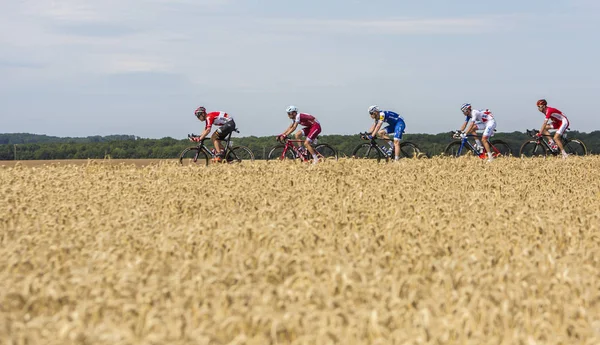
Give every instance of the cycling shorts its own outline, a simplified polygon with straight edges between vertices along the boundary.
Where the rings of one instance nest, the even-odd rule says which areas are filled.
[[[311,143],[315,140],[320,133],[321,131],[321,127],[319,123],[314,123],[311,127],[306,127],[302,129],[303,133]]]
[[[218,138],[219,140],[223,140],[231,133],[236,129],[236,126],[234,120],[230,120],[217,129],[216,133],[218,133]]]
[[[549,123],[552,127],[552,128],[556,129],[556,132],[560,134],[558,135],[563,135],[566,130],[569,126],[569,122],[567,118],[565,117],[562,121],[554,120],[550,119]]]
[[[401,140],[406,127],[405,122],[401,120],[399,120],[394,124],[389,124],[385,129],[388,134],[394,133],[394,139]]]
[[[478,130],[483,130],[482,137],[491,137],[494,135],[494,131],[496,127],[496,123],[495,120],[489,120],[486,122],[476,123],[476,125]]]

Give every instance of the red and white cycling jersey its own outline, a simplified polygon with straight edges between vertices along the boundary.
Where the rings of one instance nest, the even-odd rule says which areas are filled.
[[[565,120],[569,121],[568,120],[567,117],[559,110],[555,108],[547,107],[546,110],[546,119],[550,120],[555,123],[561,123]]]
[[[315,124],[319,124],[318,120],[313,116],[309,114],[303,113],[298,113],[293,121],[303,126],[307,127],[311,127]]]
[[[217,126],[221,126],[228,122],[232,120],[233,118],[226,113],[224,112],[219,111],[215,112],[211,112],[206,115],[206,124],[205,128],[210,128],[213,124]]]
[[[489,109],[481,110],[477,110],[473,109],[471,112],[471,120],[475,123],[486,123],[489,121],[495,121],[492,113]]]

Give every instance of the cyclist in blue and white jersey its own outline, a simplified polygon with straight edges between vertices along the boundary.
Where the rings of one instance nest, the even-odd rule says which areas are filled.
[[[368,131],[371,137],[377,137],[378,134],[380,138],[386,139],[390,139],[388,134],[394,133],[394,140],[388,142],[390,148],[394,148],[396,162],[400,157],[400,141],[406,127],[404,120],[400,115],[392,111],[381,111],[377,105],[373,105],[368,108],[368,111],[371,117],[375,122]],[[381,128],[384,122],[388,124],[383,130]]]

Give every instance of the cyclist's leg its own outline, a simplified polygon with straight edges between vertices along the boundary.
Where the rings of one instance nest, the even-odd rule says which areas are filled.
[[[385,139],[388,140],[388,144],[390,148],[390,149],[394,149],[394,144],[389,135],[393,133],[394,133],[395,127],[395,125],[392,125],[390,124],[380,131],[379,136],[381,139]]]
[[[395,155],[394,159],[397,161],[400,157],[400,141],[404,132],[406,126],[404,122],[405,121],[399,120],[396,124],[394,128],[394,149]]]
[[[493,159],[493,153],[490,146],[489,141],[489,139],[493,134],[496,127],[496,123],[495,120],[492,120],[487,122],[482,135],[482,141],[483,145],[487,152],[488,157],[489,161]]]
[[[211,137],[211,141],[215,150],[215,154],[216,152],[217,156],[221,156],[220,155],[222,149],[221,148],[219,137],[220,139],[220,134],[219,132],[220,128],[213,132],[213,133]]]
[[[224,124],[218,129],[214,132],[211,138],[216,151],[218,156],[221,157],[224,155],[224,149],[221,145],[221,140],[224,140],[235,128],[235,124],[233,120],[231,120]]]
[[[309,129],[304,144],[313,157],[315,164],[318,160],[318,158],[315,150],[312,145],[312,143],[317,137],[320,133],[321,131],[321,127],[319,123],[314,123]]]
[[[561,138],[564,133],[569,126],[569,122],[566,118],[562,120],[558,126],[556,133],[554,135],[554,140],[558,146],[564,158],[565,157],[567,156],[566,150],[565,152],[564,146],[562,142],[562,138]]]

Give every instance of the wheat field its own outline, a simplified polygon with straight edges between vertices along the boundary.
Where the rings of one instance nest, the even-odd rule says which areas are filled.
[[[142,167],[131,164],[49,164],[31,167],[21,165],[0,167],[0,344],[535,344],[600,344],[600,156],[566,159],[499,159],[488,165],[475,158],[407,160],[392,164],[344,160],[314,166],[289,162],[262,162],[183,168],[171,161]]]

